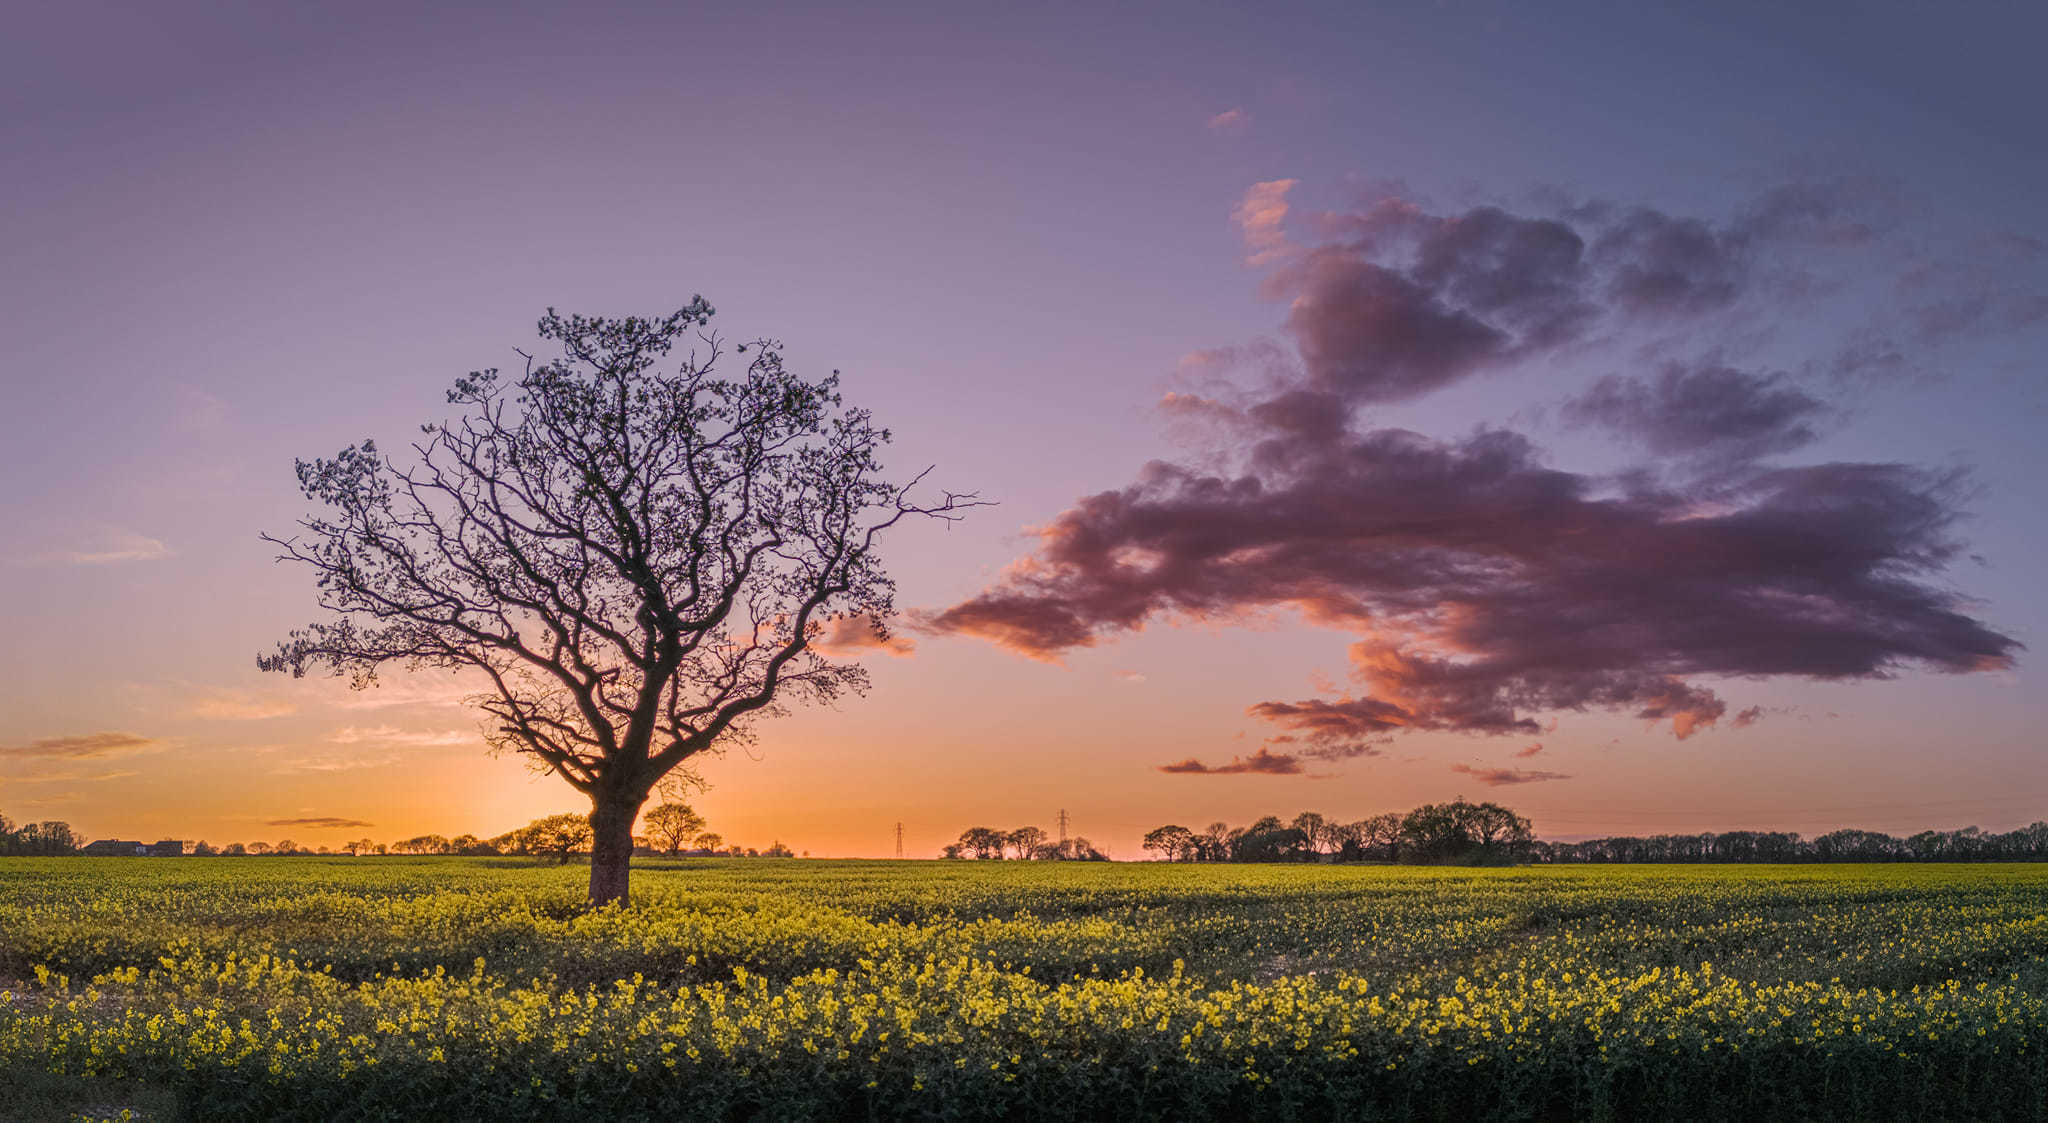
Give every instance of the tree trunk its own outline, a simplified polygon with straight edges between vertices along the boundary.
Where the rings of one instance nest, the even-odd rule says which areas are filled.
[[[594,798],[594,807],[590,818],[593,832],[588,901],[593,908],[613,903],[627,904],[630,864],[633,848],[632,827],[645,796],[638,800],[607,794],[601,794]]]

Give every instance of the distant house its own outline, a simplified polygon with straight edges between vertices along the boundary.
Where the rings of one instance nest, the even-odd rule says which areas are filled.
[[[92,842],[83,848],[82,853],[87,855],[108,856],[136,856],[147,855],[152,849],[139,841],[127,840],[103,839]]]
[[[146,853],[152,856],[162,857],[167,856],[183,856],[189,853],[189,842],[185,840],[160,840],[152,846],[147,848]]]

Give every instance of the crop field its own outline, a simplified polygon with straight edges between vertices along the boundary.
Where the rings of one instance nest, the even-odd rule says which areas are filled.
[[[2048,1113],[2048,866],[1536,867],[1517,869],[713,860],[641,864],[630,909],[583,911],[584,871],[489,859],[72,859],[0,862],[0,1099],[91,1116],[218,1119],[1075,1119],[2038,1118]]]

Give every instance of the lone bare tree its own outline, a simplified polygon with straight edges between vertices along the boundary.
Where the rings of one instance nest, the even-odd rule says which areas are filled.
[[[652,845],[665,850],[672,856],[704,832],[707,825],[703,817],[686,803],[666,802],[646,812],[645,824]]]
[[[730,379],[716,373],[725,349],[706,327],[714,309],[700,297],[664,319],[544,316],[538,333],[562,352],[507,381],[494,368],[464,375],[446,395],[459,417],[427,426],[402,464],[366,441],[331,458],[297,462],[301,491],[323,507],[289,537],[266,536],[284,560],[311,567],[328,620],[291,633],[259,666],[298,675],[320,668],[368,687],[386,665],[459,670],[478,676],[491,746],[528,755],[592,800],[589,898],[594,906],[627,900],[633,824],[651,790],[685,760],[751,736],[753,721],[794,700],[826,701],[868,685],[859,665],[826,658],[810,646],[830,625],[861,616],[876,639],[885,641],[895,592],[876,552],[879,535],[912,515],[951,520],[978,499],[948,492],[922,503],[909,495],[924,475],[900,486],[883,480],[879,453],[890,437],[864,410],[843,407],[835,374],[813,383],[787,371],[774,341],[737,345],[745,370]],[[705,349],[670,358],[687,335]]]

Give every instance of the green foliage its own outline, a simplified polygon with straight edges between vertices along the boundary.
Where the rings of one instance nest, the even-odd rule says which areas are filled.
[[[1557,867],[1508,869],[1153,864],[651,861],[633,906],[586,910],[577,871],[488,859],[377,859],[162,863],[83,858],[0,863],[0,981],[0,1038],[0,1072],[156,1087],[211,1119],[895,1118],[1042,1119],[2037,1118],[2048,1108],[2048,870],[2033,866]]]

